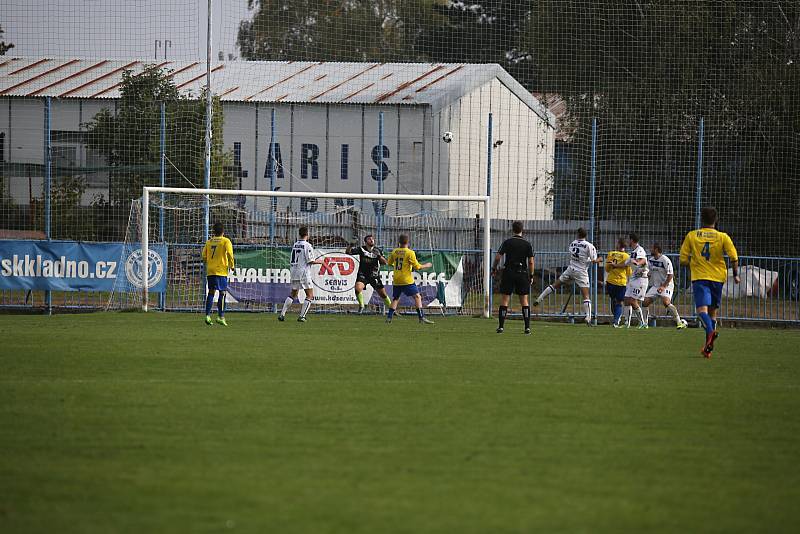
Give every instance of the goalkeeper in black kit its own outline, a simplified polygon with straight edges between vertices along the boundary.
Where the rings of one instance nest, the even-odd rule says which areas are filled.
[[[524,333],[530,336],[530,309],[528,300],[534,271],[534,256],[531,244],[522,237],[523,231],[523,225],[519,220],[512,223],[513,236],[503,242],[495,257],[492,272],[496,274],[502,260],[503,262],[502,276],[500,285],[501,301],[499,308],[499,325],[496,333],[503,333],[511,294],[516,292],[520,301],[524,323]]]
[[[388,307],[391,303],[380,277],[380,265],[387,265],[387,260],[383,255],[381,250],[375,246],[375,241],[373,235],[368,235],[364,237],[364,244],[360,246],[355,244],[347,248],[346,253],[352,255],[359,257],[359,265],[356,282],[355,289],[356,298],[359,305],[359,313],[363,313],[365,306],[363,291],[367,285],[371,285],[384,301]]]

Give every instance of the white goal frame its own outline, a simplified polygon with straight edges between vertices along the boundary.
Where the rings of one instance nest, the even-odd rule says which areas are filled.
[[[216,195],[225,196],[247,196],[277,198],[304,198],[308,197],[332,199],[376,200],[448,201],[478,202],[483,204],[483,278],[484,300],[483,317],[491,318],[490,295],[492,285],[490,277],[491,253],[491,196],[447,195],[376,194],[351,193],[265,191],[249,190],[184,188],[170,187],[144,186],[142,195],[141,229],[142,273],[149,273],[149,205],[151,193],[170,193],[200,196]],[[147,282],[148,276],[144,274],[142,311],[147,313],[149,288]]]

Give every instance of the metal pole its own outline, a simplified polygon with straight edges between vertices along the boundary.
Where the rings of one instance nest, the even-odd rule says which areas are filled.
[[[383,182],[384,178],[383,169],[383,157],[384,135],[384,112],[380,111],[378,118],[378,194],[383,194]],[[378,204],[377,236],[377,243],[382,244],[381,238],[383,223],[383,201],[379,199]]]
[[[490,271],[491,237],[491,225],[489,209],[490,203],[487,203],[485,222],[486,226],[485,230],[486,234],[484,241],[484,272],[485,283],[488,290],[487,311],[485,315],[487,318],[491,317],[493,306],[493,291]],[[487,195],[491,200],[492,178],[492,161],[493,139],[493,115],[490,111],[488,118],[487,145]]]
[[[261,197],[296,198],[303,198],[308,197],[308,191],[278,191],[272,192],[260,190],[214,189],[187,188],[181,187],[165,187],[147,186],[142,189],[151,192],[158,192],[186,194],[230,196],[239,196],[243,195]],[[385,200],[441,201],[485,202],[488,197],[481,195],[431,195],[409,194],[384,194],[380,197]],[[314,194],[317,198],[371,200],[376,198],[376,194],[319,192]]]
[[[276,136],[276,125],[275,116],[276,118],[275,108],[272,108],[271,113],[271,133],[269,153],[269,169],[270,191],[275,191],[276,166],[276,152],[275,148]],[[277,198],[273,197],[270,202],[271,206],[270,221],[270,241],[271,245],[274,245],[275,233],[275,220],[277,205]]]
[[[211,182],[211,152],[212,130],[212,120],[213,104],[211,86],[212,41],[212,21],[213,17],[212,6],[213,0],[208,0],[207,3],[207,62],[206,85],[206,118],[205,141],[205,166],[204,187],[210,190]],[[207,196],[204,201],[204,227],[205,239],[207,240],[209,236],[210,216],[209,199]]]
[[[487,196],[484,206],[484,224],[483,257],[484,300],[484,309],[483,314],[484,318],[491,318],[492,314],[492,295],[490,250],[491,246],[491,197]]]
[[[142,201],[141,243],[142,261],[141,259],[142,278],[143,282],[142,291],[143,300],[142,309],[144,312],[148,312],[148,303],[149,293],[148,283],[149,263],[148,259],[149,253],[149,190],[146,186],[143,190]]]
[[[166,174],[166,129],[165,106],[165,102],[160,102],[160,186],[165,188]],[[161,200],[159,210],[159,242],[164,243],[164,207],[165,195],[162,191],[160,195]],[[159,293],[159,309],[165,310],[165,292]]]
[[[704,118],[700,116],[699,127],[698,150],[696,177],[696,188],[695,211],[695,227],[700,228],[701,223],[700,219],[702,187],[703,153],[704,151]]]
[[[46,97],[45,101],[44,118],[44,134],[45,138],[44,153],[45,166],[44,187],[44,216],[45,234],[47,239],[51,240],[51,187],[52,157],[51,134],[51,97]],[[52,293],[48,289],[45,293],[46,304],[48,315],[52,314]]]
[[[597,119],[595,116],[592,120],[591,168],[590,183],[589,222],[590,226],[589,231],[589,239],[594,245],[595,235],[595,211],[596,189],[596,171],[597,149]],[[592,293],[591,297],[595,304],[592,308],[593,310],[593,316],[592,320],[596,323],[596,319],[597,313],[596,309],[598,304],[597,295],[597,264],[593,264],[592,269]]]

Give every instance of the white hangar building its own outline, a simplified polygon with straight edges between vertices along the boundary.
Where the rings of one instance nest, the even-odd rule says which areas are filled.
[[[285,191],[364,193],[379,192],[379,112],[384,114],[382,162],[385,167],[382,191],[388,193],[483,195],[487,191],[488,115],[493,114],[493,141],[503,141],[492,149],[492,192],[494,217],[503,219],[552,220],[552,205],[547,201],[554,161],[555,117],[498,64],[351,63],[317,62],[231,62],[214,63],[210,81],[224,108],[224,143],[241,169],[239,180],[241,189],[269,190],[270,182],[269,156],[274,108],[277,168],[275,187]],[[137,72],[153,62],[88,59],[0,58],[0,144],[4,163],[42,163],[44,156],[44,97],[51,97],[51,139],[54,157],[62,158],[61,164],[79,167],[103,164],[81,144],[81,127],[103,108],[115,110],[123,70]],[[206,79],[205,65],[197,62],[161,62],[179,89],[199,96]],[[20,202],[41,195],[43,178],[29,176],[23,185],[7,176],[8,195]],[[103,192],[103,178],[90,178],[84,200]],[[445,144],[440,137],[445,130],[453,132],[453,142]],[[325,209],[308,203],[292,209]]]

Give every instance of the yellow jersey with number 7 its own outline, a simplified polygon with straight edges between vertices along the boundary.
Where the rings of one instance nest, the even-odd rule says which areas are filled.
[[[705,227],[690,232],[686,235],[680,250],[680,264],[688,264],[691,271],[692,281],[703,280],[718,282],[725,282],[727,278],[727,267],[724,257],[726,253],[731,261],[738,261],[738,254],[730,237],[725,233],[709,227]]]
[[[412,269],[421,269],[421,264],[418,262],[414,251],[408,248],[401,247],[393,250],[387,260],[388,265],[394,266],[393,285],[397,286],[402,285],[409,285],[414,283]]]
[[[229,239],[223,236],[209,238],[204,247],[202,253],[202,259],[206,264],[207,272],[207,276],[228,276],[229,270],[234,268],[234,260],[232,243]]]

